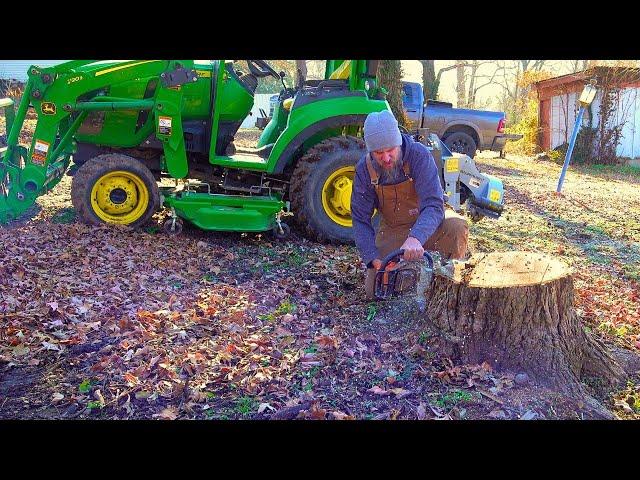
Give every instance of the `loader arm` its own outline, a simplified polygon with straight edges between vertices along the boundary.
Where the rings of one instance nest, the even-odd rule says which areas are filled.
[[[12,100],[0,99],[0,108],[4,108],[7,121],[7,146],[5,151],[0,153],[0,223],[5,223],[20,216],[34,203],[36,198],[52,189],[62,178],[76,149],[74,136],[88,114],[95,111],[148,110],[153,112],[157,138],[162,141],[168,170],[174,177],[183,178],[187,172],[187,162],[181,129],[181,82],[197,79],[193,70],[193,60],[147,60],[113,61],[77,60],[46,68],[31,65],[23,95],[16,113]],[[105,88],[136,78],[160,77],[160,81],[153,98],[147,99],[104,96]],[[29,107],[37,113],[38,118],[32,140],[28,147],[21,146],[18,142]],[[158,129],[158,121],[160,117],[174,127],[167,130]],[[139,137],[149,132],[141,131]]]

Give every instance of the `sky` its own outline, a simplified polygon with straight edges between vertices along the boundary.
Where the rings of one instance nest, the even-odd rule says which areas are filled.
[[[456,71],[453,69],[443,73],[441,80],[439,95],[439,100],[452,102],[455,106],[456,102],[455,84],[456,82]],[[478,103],[489,108],[498,109],[498,104],[496,97],[501,94],[501,88],[495,85],[485,87],[478,92]],[[404,75],[404,79],[408,81],[422,82],[422,66],[418,60],[402,60],[402,64]],[[572,61],[549,61],[549,65],[555,75],[562,75],[571,72]],[[436,72],[441,68],[455,64],[455,60],[436,60],[435,63]],[[4,61],[0,60],[0,73],[9,68],[12,61]],[[482,65],[479,70],[480,74],[485,73],[492,73],[492,65]],[[43,61],[29,61],[35,63]],[[22,66],[19,68],[23,69],[26,67]],[[21,64],[25,62],[17,62]]]

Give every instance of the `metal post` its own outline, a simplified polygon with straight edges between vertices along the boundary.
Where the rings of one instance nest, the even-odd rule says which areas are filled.
[[[569,144],[562,171],[559,180],[557,187],[557,193],[560,193],[563,185],[565,175],[570,162],[576,139],[581,126],[583,114],[584,114],[585,106],[581,106],[581,107],[578,113],[574,127]]]

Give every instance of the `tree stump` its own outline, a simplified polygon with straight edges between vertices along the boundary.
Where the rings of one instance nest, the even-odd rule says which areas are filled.
[[[624,379],[624,372],[600,342],[586,331],[573,309],[573,282],[570,269],[561,262],[539,254],[524,252],[497,252],[474,255],[469,261],[457,263],[454,281],[437,275],[426,299],[426,315],[428,321],[440,335],[440,344],[454,359],[464,363],[476,363],[487,362],[496,369],[525,372],[539,383],[575,393],[584,392],[582,382],[591,379],[589,383],[611,388]]]

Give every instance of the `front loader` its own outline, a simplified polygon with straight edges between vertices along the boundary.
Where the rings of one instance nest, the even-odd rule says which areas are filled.
[[[265,232],[272,229],[278,238],[286,236],[288,228],[281,219],[291,213],[306,233],[314,239],[340,243],[352,241],[350,203],[355,163],[363,156],[362,126],[368,113],[390,108],[377,81],[377,60],[327,60],[325,78],[289,88],[285,85],[284,76],[263,60],[247,60],[244,71],[231,61],[156,60],[104,61],[71,61],[50,68],[30,67],[23,97],[16,111],[11,100],[0,100],[7,123],[7,147],[0,151],[0,223],[20,217],[35,201],[37,197],[51,190],[67,172],[73,176],[71,197],[78,218],[89,224],[111,223],[137,227],[146,224],[157,210],[164,206],[171,214],[164,227],[169,233],[180,231],[184,219],[205,230]],[[239,148],[232,142],[242,122],[251,110],[259,80],[271,76],[283,83],[275,114],[264,130],[255,148]],[[39,116],[30,146],[17,143],[29,107]],[[501,211],[502,197],[493,207]]]

